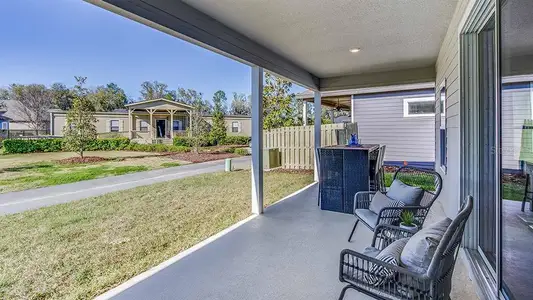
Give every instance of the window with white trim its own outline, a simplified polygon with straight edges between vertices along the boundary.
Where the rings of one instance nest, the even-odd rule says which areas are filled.
[[[409,98],[403,99],[404,103],[404,117],[415,117],[430,116],[434,116],[435,112],[435,107],[434,98],[430,97],[422,97],[418,98]]]
[[[142,120],[140,122],[139,130],[142,132],[147,132],[148,130],[148,123],[146,121]]]
[[[111,120],[110,123],[110,132],[118,132],[120,131],[119,126],[119,120]]]
[[[183,130],[183,122],[180,120],[173,120],[173,130],[177,131],[178,130]]]
[[[238,133],[239,131],[240,125],[239,127],[239,122],[235,121],[233,122],[232,123],[232,133]]]
[[[440,136],[439,135],[440,146],[439,144],[440,150],[440,165],[443,170],[446,171],[447,159],[447,139],[446,116],[446,108],[445,104],[446,98],[446,87],[444,83],[440,90],[439,95],[437,95],[437,101],[439,101],[439,109],[440,115],[435,117],[440,118],[440,126],[439,130]]]
[[[1,123],[2,125],[2,130],[7,130],[8,128],[8,123],[5,121]]]

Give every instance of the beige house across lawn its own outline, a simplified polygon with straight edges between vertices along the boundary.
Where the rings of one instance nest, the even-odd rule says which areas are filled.
[[[126,109],[109,112],[95,112],[97,132],[101,136],[116,134],[122,135],[140,143],[151,143],[156,140],[160,140],[170,143],[174,136],[185,135],[190,125],[191,121],[190,114],[193,106],[182,103],[165,99],[156,99],[137,102],[126,105]],[[225,115],[226,128],[229,135],[234,135],[251,136],[251,120],[250,116],[237,115]],[[56,136],[62,136],[66,120],[67,111],[59,110],[50,110],[50,134]],[[212,122],[212,117],[207,115],[203,117],[210,125]]]

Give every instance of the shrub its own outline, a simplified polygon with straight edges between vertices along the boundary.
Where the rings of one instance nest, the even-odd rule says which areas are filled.
[[[164,144],[140,144],[133,142],[128,145],[126,149],[131,151],[154,152],[177,152],[181,153],[190,151],[190,148],[185,146],[166,145]]]
[[[113,138],[97,139],[92,141],[88,144],[87,149],[89,151],[102,151],[119,150],[123,150],[127,148],[130,143],[130,140],[126,138],[122,137],[118,138]]]
[[[4,153],[8,153],[12,154],[17,153],[48,152],[56,152],[62,150],[62,139],[56,138],[51,139],[5,139],[3,142]]]
[[[189,137],[177,136],[179,137],[174,137],[173,144],[174,145],[176,146],[180,146],[193,147],[194,143],[195,142],[193,138]],[[207,138],[203,138],[198,140],[199,144],[198,146],[203,147],[213,146],[213,142],[211,141]]]
[[[234,150],[234,153],[238,155],[242,155],[243,156],[248,155],[250,154],[248,150],[249,149],[243,148],[238,148]]]
[[[227,136],[224,141],[223,144],[226,145],[247,145],[250,143],[251,139],[251,137],[245,136]]]

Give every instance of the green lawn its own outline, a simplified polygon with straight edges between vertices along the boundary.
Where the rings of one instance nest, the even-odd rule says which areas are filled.
[[[250,197],[251,183],[249,170],[236,172],[208,174],[122,191],[101,196],[12,215],[0,217],[0,299],[86,299],[91,298],[150,268],[250,215]],[[314,181],[311,174],[266,172],[264,176],[265,186],[265,204],[268,205]]]
[[[523,199],[525,188],[525,183],[509,182],[503,182],[503,199],[520,201]],[[430,189],[433,185],[432,180],[433,180],[432,176],[415,177],[408,174],[402,174],[402,181],[408,184],[422,187],[426,189]],[[388,188],[392,183],[393,173],[385,173],[385,184]]]
[[[112,160],[97,163],[85,164],[60,164],[55,161],[62,159],[76,156],[76,154],[60,152],[54,153],[37,153],[27,154],[5,155],[0,156],[0,193],[23,190],[69,183],[136,172],[169,167],[178,166],[186,162],[176,160],[169,157],[151,153],[147,153],[112,151],[100,151],[96,152],[89,152],[86,156],[101,156]]]

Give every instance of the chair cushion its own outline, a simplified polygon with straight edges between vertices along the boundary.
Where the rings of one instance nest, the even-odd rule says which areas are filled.
[[[403,249],[400,259],[400,265],[416,273],[422,274],[426,273],[436,250],[444,234],[451,223],[451,219],[447,218],[423,228],[409,239],[409,240]]]
[[[372,198],[372,200],[370,203],[369,210],[370,210],[376,214],[379,214],[380,210],[386,207],[390,207],[393,200],[388,197],[384,194],[378,191]]]
[[[355,215],[362,221],[367,224],[367,225],[373,229],[375,228],[377,223],[378,215],[368,209],[356,209],[355,211]]]
[[[363,250],[363,254],[370,257],[375,258],[380,252],[380,250],[374,247],[367,247]]]
[[[419,187],[416,187],[405,184],[396,178],[391,185],[387,192],[387,197],[388,197],[394,200],[401,201],[407,206],[417,206],[419,205],[424,194],[424,190]]]
[[[369,272],[363,276],[363,281],[374,286],[378,286],[383,284],[394,278],[395,272],[380,265],[374,264],[370,264],[369,268]],[[409,240],[406,238],[395,241],[382,250],[375,258],[379,260],[383,261],[389,264],[397,266],[399,265],[400,257],[403,249],[408,241]]]

